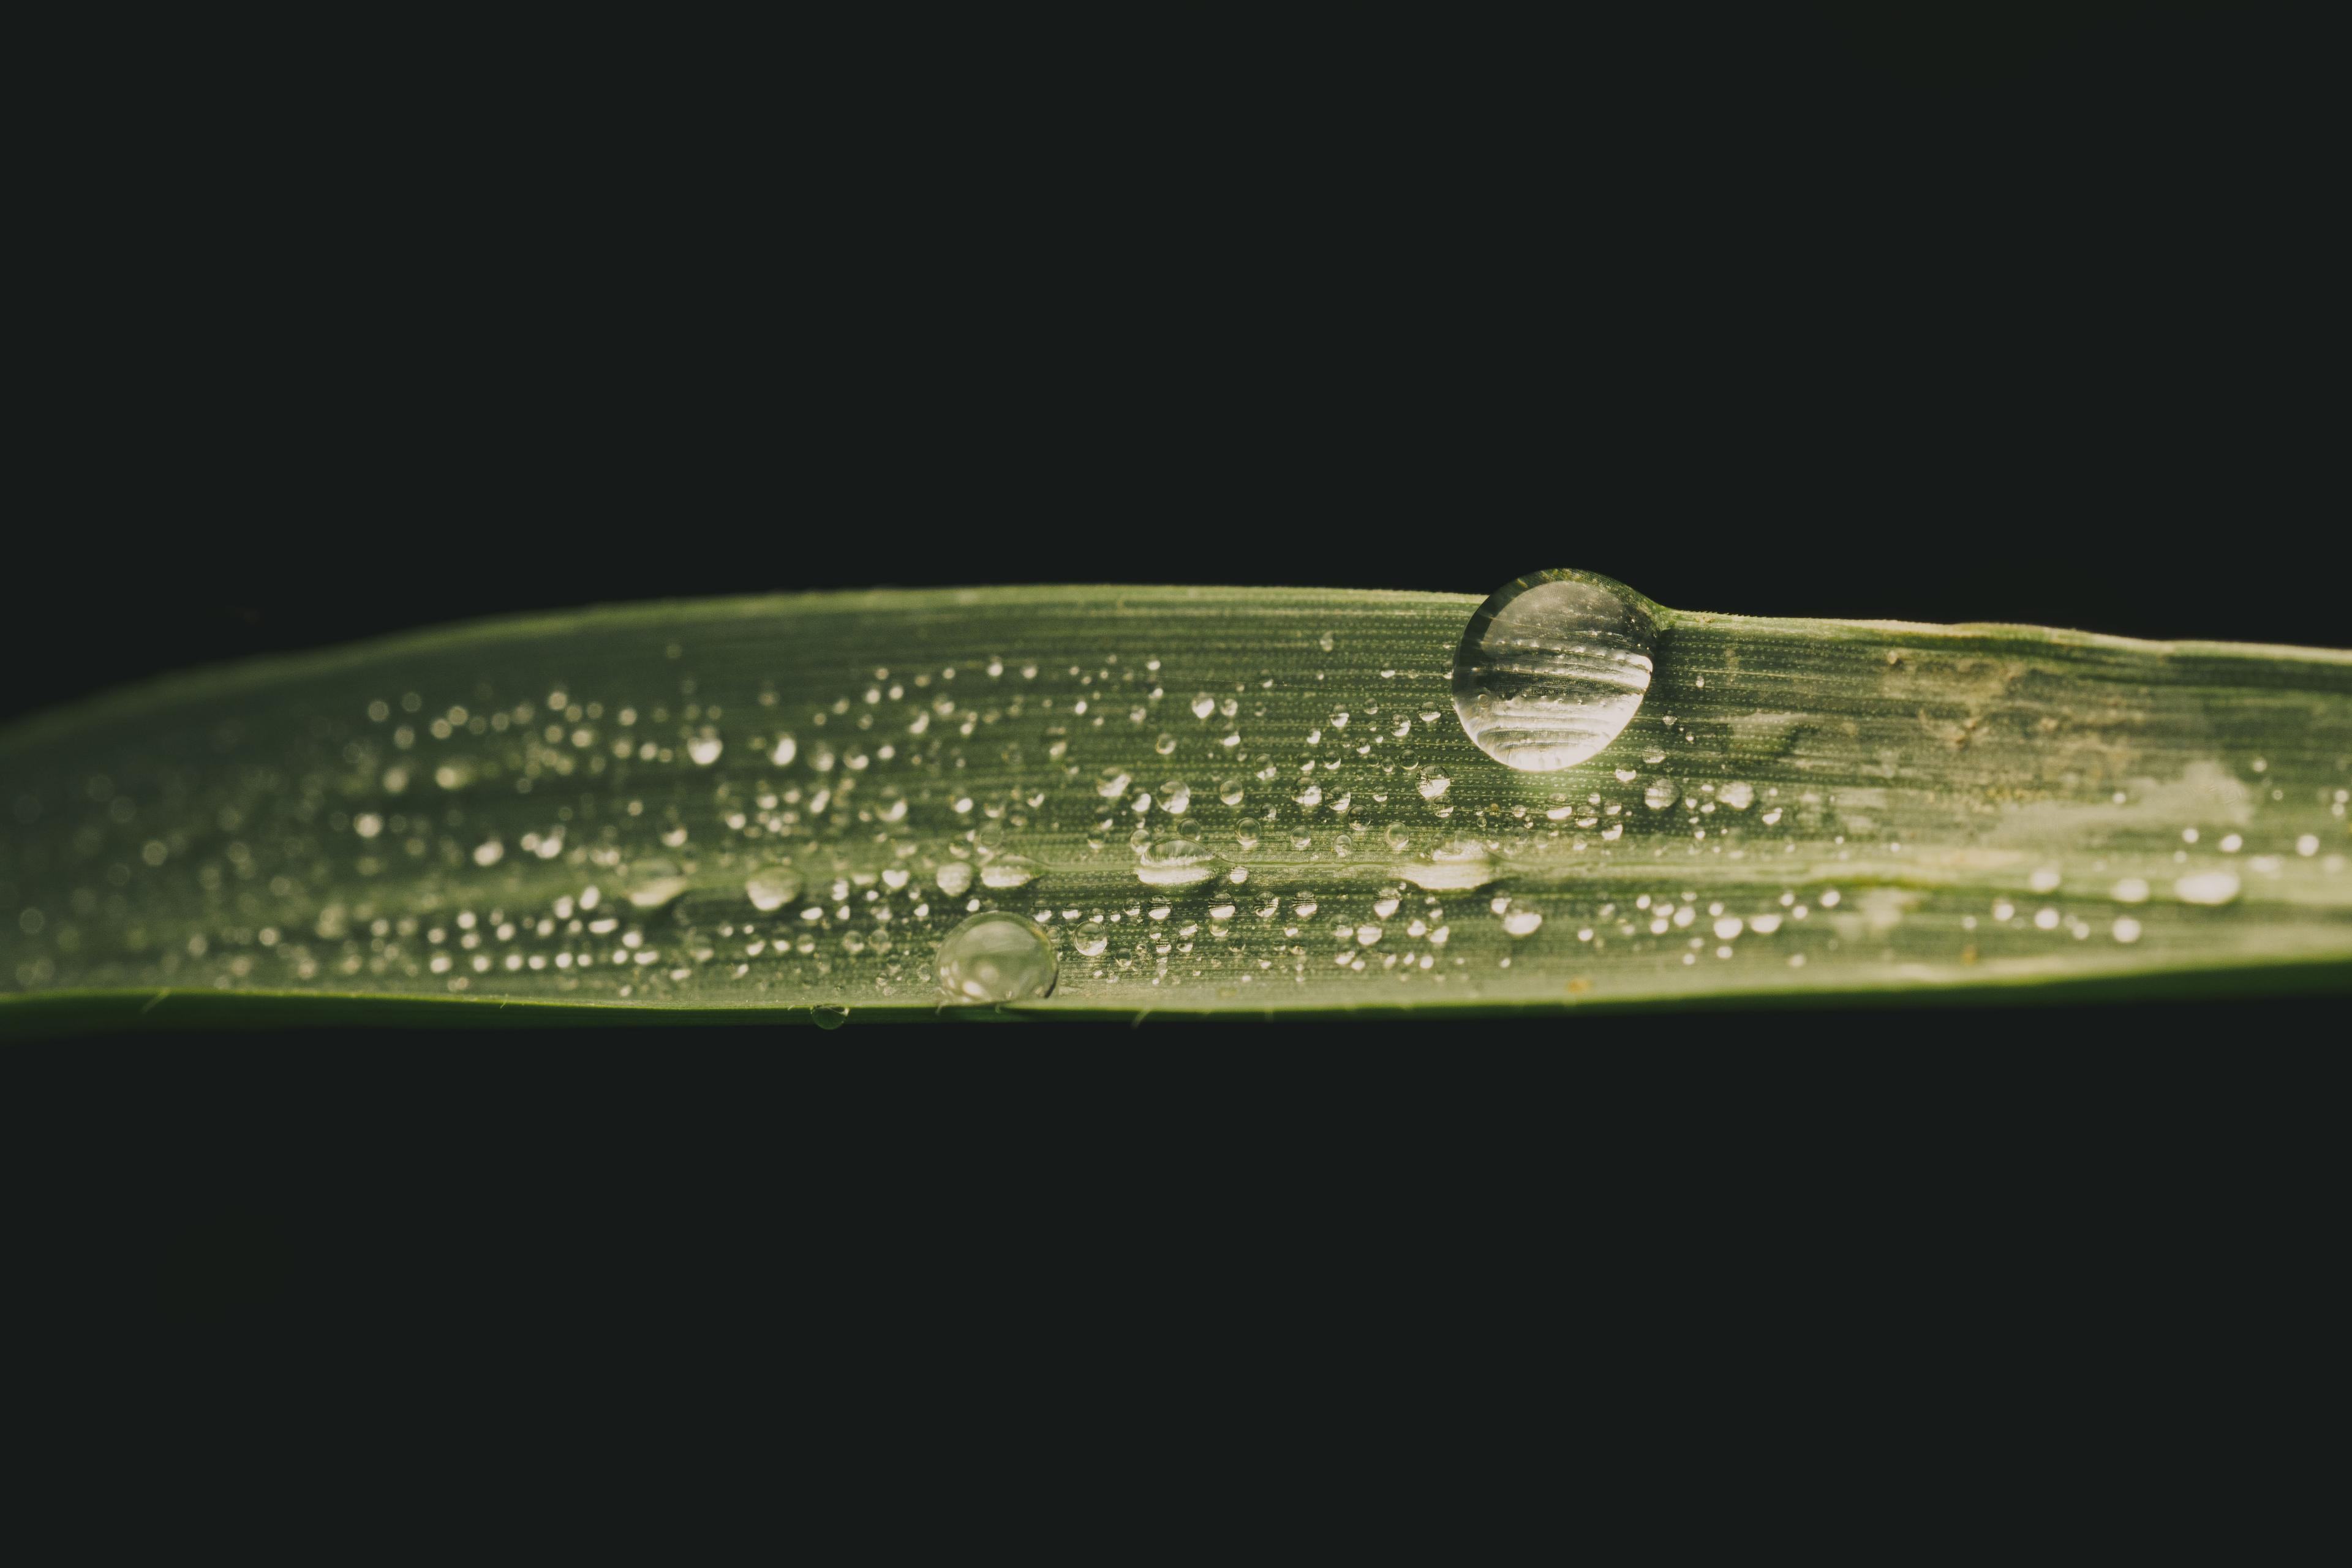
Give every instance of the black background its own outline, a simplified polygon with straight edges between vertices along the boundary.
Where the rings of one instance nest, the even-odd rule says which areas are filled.
[[[1547,564],[1599,569],[1675,605],[1765,614],[2033,621],[2137,635],[2345,645],[2339,290],[2315,37],[2250,7],[2050,4],[1807,7],[1505,31],[1465,23],[1303,31],[1174,20],[1118,32],[809,34],[770,44],[471,40],[390,81],[287,72],[125,132],[97,115],[59,156],[26,325],[45,342],[13,519],[4,717],[166,670],[482,615],[648,597],[839,586],[1073,580],[1383,585],[1477,593]],[[846,1360],[939,1410],[1081,1354],[1162,1398],[1248,1344],[1359,1400],[1372,1346],[1444,1340],[1463,1378],[1555,1376],[1575,1359],[1458,1345],[1462,1322],[1599,1314],[1586,1346],[1664,1321],[1710,1377],[1769,1379],[1771,1334],[1937,1332],[1966,1384],[2021,1336],[2105,1365],[2132,1334],[2091,1303],[2226,1268],[2270,1300],[2294,1293],[2252,1217],[2341,1174],[2329,1142],[2300,1132],[2338,1008],[2288,1002],[2067,1011],[1756,1014],[1487,1026],[414,1036],[380,1031],[10,1045],[5,1103],[30,1134],[85,1312],[179,1372],[449,1344],[551,1371],[570,1356],[683,1354],[689,1323],[793,1321],[790,1348],[708,1375],[793,1377]]]

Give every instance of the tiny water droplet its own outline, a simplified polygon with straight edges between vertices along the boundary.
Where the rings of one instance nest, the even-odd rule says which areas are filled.
[[[1052,939],[1034,921],[1010,911],[986,911],[966,918],[942,940],[935,955],[936,971],[941,989],[957,1000],[990,1004],[1003,1004],[1045,997],[1053,991],[1059,968]]]
[[[786,765],[793,762],[797,752],[797,743],[795,738],[789,732],[777,737],[771,757],[772,763],[778,766]]]
[[[1444,795],[1451,785],[1450,776],[1440,771],[1433,769],[1425,772],[1418,782],[1417,787],[1420,794],[1425,799],[1435,800]]]
[[[1240,805],[1244,798],[1244,784],[1239,777],[1229,777],[1220,781],[1217,786],[1219,799],[1227,805]]]
[[[1524,937],[1533,933],[1542,924],[1543,917],[1538,911],[1526,909],[1514,909],[1503,915],[1502,923],[1506,933],[1515,938]]]
[[[942,892],[950,896],[961,896],[968,890],[973,879],[972,867],[964,861],[951,860],[940,865],[934,879]]]
[[[1189,785],[1182,780],[1171,780],[1163,784],[1160,792],[1160,803],[1162,810],[1171,815],[1182,815],[1188,811],[1191,804],[1191,793]]]
[[[1650,686],[1654,633],[1650,616],[1628,589],[1595,574],[1562,570],[1532,574],[1503,585],[1473,614],[1455,655],[1451,679],[1455,710],[1471,740],[1486,754],[1517,771],[1546,772],[1570,768],[1595,755],[1616,739],[1633,719]]]
[[[813,1021],[818,1027],[827,1030],[836,1029],[848,1020],[849,1011],[846,1007],[835,1005],[819,1005],[811,1009]]]
[[[1644,804],[1653,810],[1661,810],[1672,806],[1679,796],[1680,787],[1673,779],[1659,779],[1652,782],[1644,791]]]
[[[723,740],[719,734],[708,728],[688,739],[687,748],[690,759],[695,764],[707,766],[716,762],[723,751]]]

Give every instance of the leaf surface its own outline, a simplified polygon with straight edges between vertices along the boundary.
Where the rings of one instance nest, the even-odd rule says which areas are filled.
[[[624,607],[471,626],[175,678],[19,723],[0,739],[0,1027],[308,1020],[518,1022],[965,1016],[937,986],[935,951],[970,911],[1003,908],[1039,921],[1056,946],[1059,983],[1022,1015],[1269,1015],[1524,1010],[2345,985],[2352,963],[2346,802],[2352,777],[2352,655],[2289,647],[2136,641],[2033,627],[1771,619],[1652,609],[1657,630],[1654,682],[1628,729],[1591,762],[1555,773],[1514,773],[1473,746],[1453,710],[1449,666],[1476,599],[1441,594],[1079,585],[813,595]]]

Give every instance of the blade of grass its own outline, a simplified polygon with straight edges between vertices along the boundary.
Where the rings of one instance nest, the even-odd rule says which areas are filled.
[[[2111,986],[2343,985],[2352,964],[2345,791],[2352,783],[2352,655],[2243,645],[2145,643],[2044,628],[1767,619],[1654,609],[1657,674],[1633,725],[1591,763],[1554,774],[1512,773],[1475,748],[1453,715],[1447,666],[1475,600],[1461,595],[1273,589],[1065,586],[825,595],[626,607],[444,629],[303,658],[196,672],[31,720],[0,736],[0,1027],[286,1017],[520,1022],[598,1015],[798,1019],[935,1015],[934,949],[971,907],[1010,909],[1043,921],[1060,952],[1059,985],[1025,1015],[1268,1015],[1664,1006],[1735,1000],[2095,994]],[[1199,880],[1146,881],[1175,837],[1197,846]]]

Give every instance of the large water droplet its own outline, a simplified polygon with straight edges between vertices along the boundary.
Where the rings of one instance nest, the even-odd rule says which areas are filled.
[[[1654,632],[1651,617],[1630,591],[1604,577],[1565,570],[1536,573],[1509,583],[1487,599],[1471,617],[1453,663],[1452,688],[1455,709],[1467,734],[1486,754],[1517,771],[1546,772],[1569,768],[1595,755],[1617,738],[1635,714],[1650,685]]]
[[[1045,997],[1052,992],[1057,976],[1057,960],[1052,939],[1038,924],[1024,916],[1007,911],[986,911],[968,917],[950,932],[937,950],[936,969],[942,990],[958,1000],[991,1004],[1003,1004]]]

